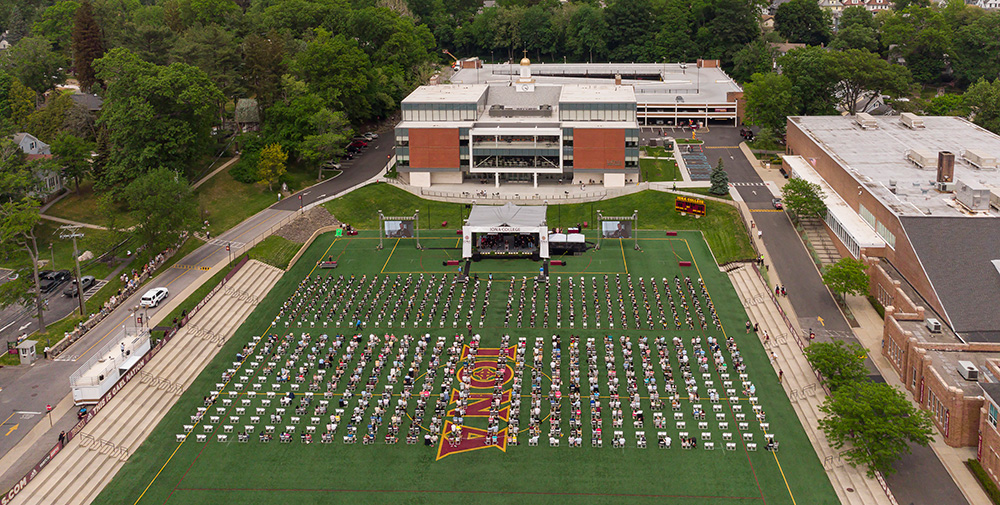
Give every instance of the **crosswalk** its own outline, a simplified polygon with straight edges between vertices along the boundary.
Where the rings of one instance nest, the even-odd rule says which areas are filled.
[[[704,146],[704,149],[739,149],[739,147],[737,146]]]
[[[765,186],[767,185],[763,182],[731,182],[730,184],[734,186]]]

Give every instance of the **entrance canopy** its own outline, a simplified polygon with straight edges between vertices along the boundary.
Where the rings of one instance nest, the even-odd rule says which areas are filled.
[[[496,234],[525,234],[536,235],[539,246],[539,256],[543,258],[549,258],[548,233],[546,222],[547,206],[518,206],[511,203],[500,206],[474,205],[463,229],[463,257],[468,258],[472,257],[473,241],[473,234],[491,233]]]

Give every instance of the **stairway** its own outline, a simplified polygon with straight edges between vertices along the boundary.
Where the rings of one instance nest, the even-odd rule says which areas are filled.
[[[837,262],[841,257],[840,253],[826,229],[824,223],[816,217],[810,217],[806,218],[800,218],[799,221],[805,232],[810,246],[819,258],[823,267]]]
[[[807,361],[797,341],[799,337],[785,322],[769,290],[753,266],[748,264],[743,267],[730,270],[728,274],[752,322],[760,325],[759,337],[768,354],[775,353],[774,365],[784,372],[782,384],[802,425],[824,466],[832,484],[842,503],[848,505],[895,504],[895,500],[888,496],[878,481],[867,477],[863,468],[854,468],[840,458],[839,451],[830,446],[824,432],[818,427],[818,422],[823,416],[819,409],[827,394]],[[765,343],[763,337],[765,331],[770,335],[769,342]]]
[[[12,503],[21,504],[88,504],[114,476],[174,404],[181,393],[186,390],[256,306],[248,297],[263,298],[284,272],[279,269],[251,260],[243,267],[147,365],[140,376],[136,376],[85,428]],[[180,387],[161,388],[165,382]]]

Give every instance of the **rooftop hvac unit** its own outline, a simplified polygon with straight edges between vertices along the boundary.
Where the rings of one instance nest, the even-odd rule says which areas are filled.
[[[934,184],[936,188],[939,192],[950,193],[955,191],[955,182],[938,182]]]
[[[958,370],[964,379],[968,381],[978,381],[978,370],[972,362],[968,361],[958,361]]]
[[[926,326],[930,332],[935,333],[939,333],[943,330],[940,321],[935,318],[927,318],[925,322]]]
[[[991,193],[989,188],[981,184],[974,182],[967,182],[959,180],[956,181],[955,198],[958,202],[971,211],[985,211],[989,210]]]
[[[874,118],[870,114],[862,112],[858,112],[855,117],[855,122],[863,129],[878,129],[878,124]]]
[[[967,149],[961,153],[961,157],[967,162],[975,168],[980,169],[997,169],[997,159],[995,156],[991,156],[982,151],[977,150]]]
[[[908,149],[905,153],[906,159],[921,168],[934,167],[936,162],[936,154],[930,151]]]
[[[901,122],[906,126],[912,129],[924,128],[925,126],[922,118],[912,113],[902,113],[900,116]]]

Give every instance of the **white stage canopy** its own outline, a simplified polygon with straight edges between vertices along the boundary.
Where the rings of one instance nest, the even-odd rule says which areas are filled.
[[[463,229],[463,258],[472,258],[473,240],[473,233],[528,234],[537,235],[539,243],[539,257],[544,258],[549,258],[548,232],[546,222],[547,206],[518,206],[511,203],[500,206],[494,206],[474,205]]]

